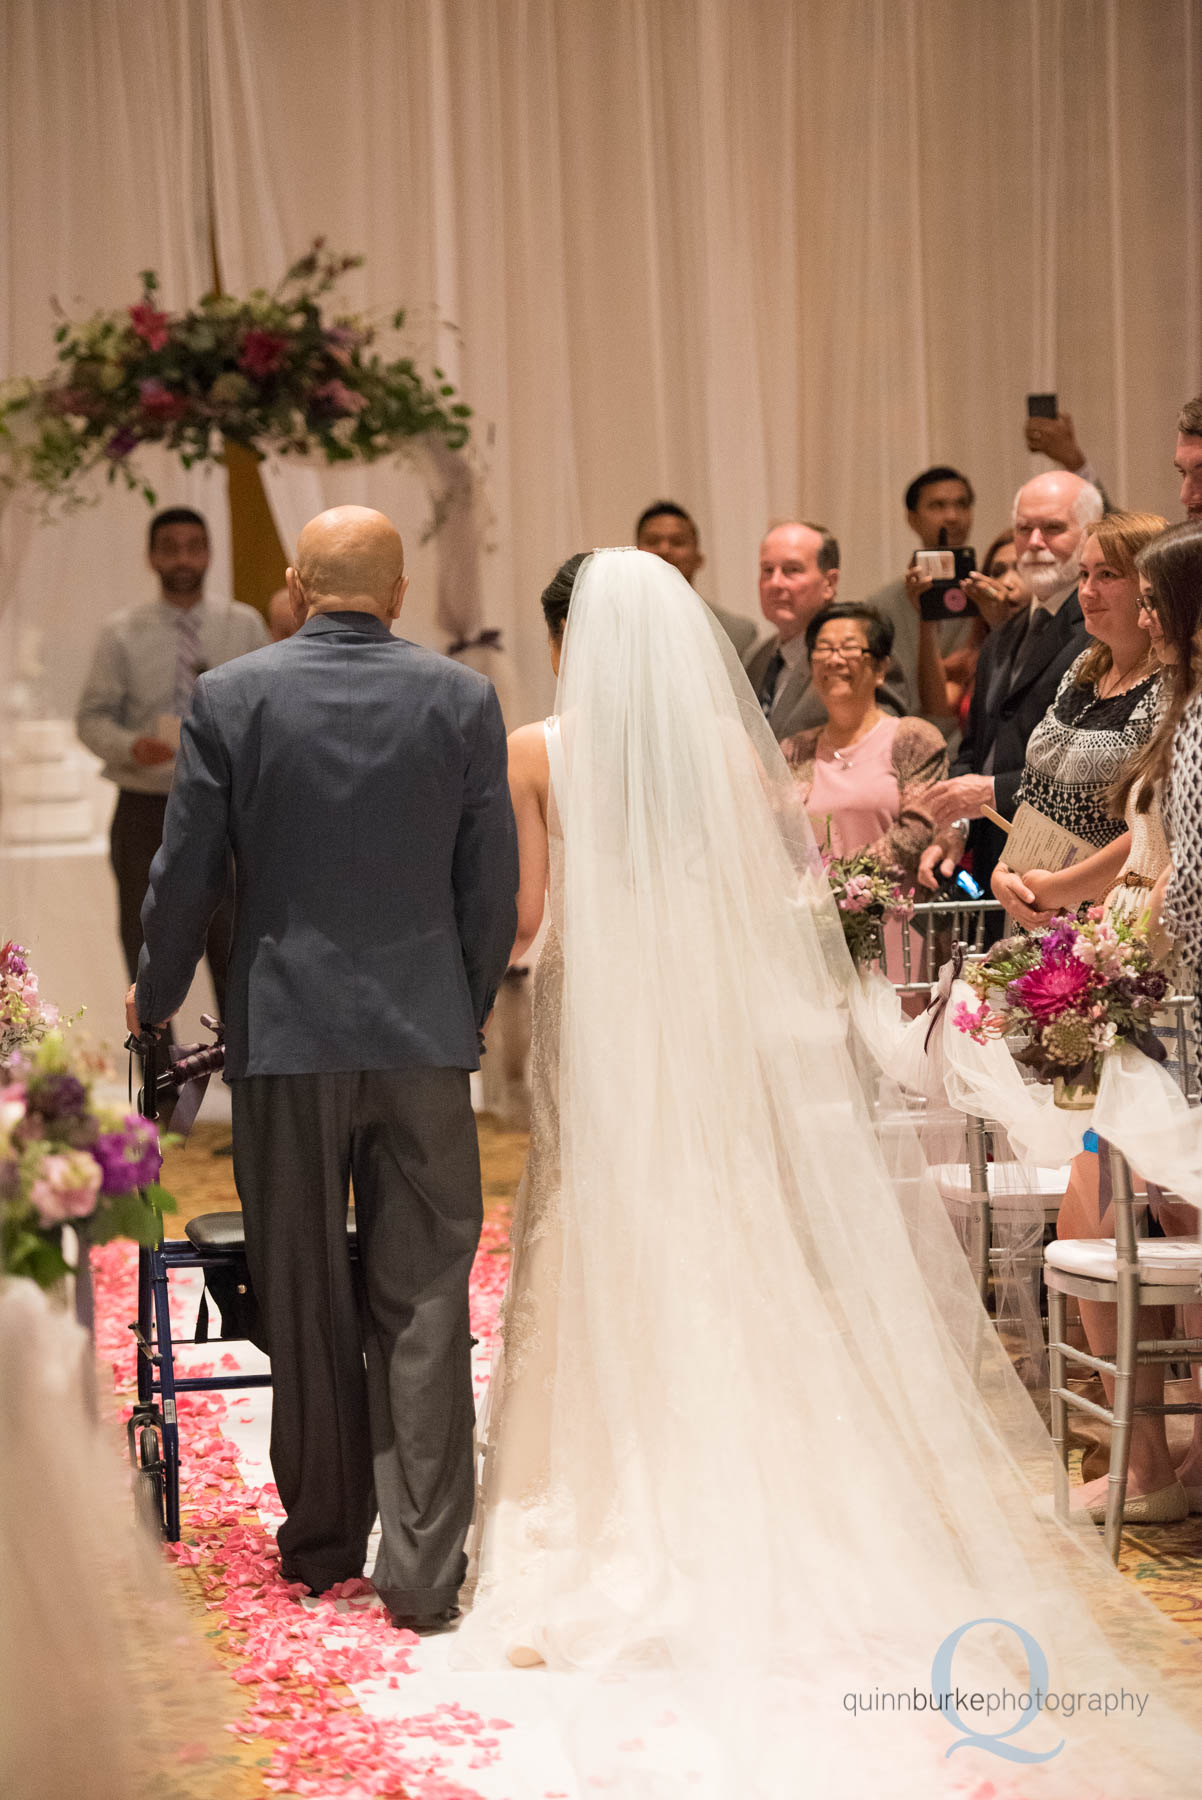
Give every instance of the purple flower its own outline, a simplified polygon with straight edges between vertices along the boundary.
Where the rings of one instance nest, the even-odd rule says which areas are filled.
[[[118,430],[105,444],[103,453],[107,458],[115,463],[127,456],[137,445],[139,441],[138,435],[126,426]]]
[[[66,1073],[37,1077],[28,1084],[26,1103],[28,1110],[39,1114],[45,1121],[56,1121],[79,1117],[85,1112],[88,1091],[75,1076]]]
[[[102,1191],[108,1195],[123,1194],[157,1181],[162,1159],[155,1125],[133,1113],[126,1115],[123,1130],[100,1133],[90,1151],[102,1170]]]
[[[8,974],[23,976],[29,971],[25,949],[14,941],[7,941],[0,952],[0,970]]]

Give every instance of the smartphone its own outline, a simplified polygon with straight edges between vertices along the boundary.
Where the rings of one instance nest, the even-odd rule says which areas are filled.
[[[1027,395],[1027,418],[1054,419],[1058,417],[1058,396],[1054,393],[1035,393]]]
[[[931,586],[924,590],[920,599],[920,614],[923,619],[937,620],[960,619],[975,616],[978,611],[976,604],[963,590],[961,582],[976,570],[975,551],[971,546],[917,551],[915,557],[916,566],[931,579]]]
[[[980,900],[983,896],[983,890],[970,873],[964,868],[958,868],[952,876],[941,882],[938,892],[938,898],[953,901],[961,901],[965,899]]]

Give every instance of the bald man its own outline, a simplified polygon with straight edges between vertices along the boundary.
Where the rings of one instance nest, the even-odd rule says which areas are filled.
[[[178,768],[143,916],[145,943],[134,998],[137,1020],[161,1023],[183,1002],[233,850],[237,898],[226,1024],[226,1077],[232,1088],[235,1162],[251,1276],[266,1326],[273,1375],[272,1466],[287,1518],[278,1535],[284,1574],[317,1592],[361,1573],[377,1504],[383,1537],[372,1578],[396,1622],[423,1631],[453,1621],[475,1484],[467,1284],[483,1213],[469,1074],[515,936],[518,871],[502,715],[490,682],[471,670],[391,634],[407,586],[402,541],[386,517],[361,507],[337,507],[306,526],[287,577],[296,635],[200,677],[183,728]],[[361,1284],[353,1283],[347,1240],[348,1188],[354,1191]]]

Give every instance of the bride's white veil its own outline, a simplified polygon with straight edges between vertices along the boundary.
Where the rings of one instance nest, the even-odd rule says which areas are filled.
[[[923,1796],[993,1780],[998,1795],[1169,1793],[1202,1744],[1173,1708],[1173,1683],[1139,1665],[1170,1641],[1152,1610],[1104,1564],[1092,1526],[1079,1538],[1036,1515],[1034,1491],[1050,1482],[1050,1444],[984,1317],[964,1256],[920,1160],[888,1172],[852,1057],[843,994],[852,974],[807,821],[785,764],[721,628],[676,570],[641,551],[594,553],[577,575],[561,663],[552,796],[564,847],[560,916],[565,962],[560,1068],[562,1258],[541,1554],[525,1574],[524,1612],[539,1619],[539,1648],[553,1667],[755,1673],[756,1701],[742,1687],[725,1793]],[[1012,1761],[990,1739],[944,1756],[963,1731],[937,1713],[849,1705],[847,1695],[930,1692],[942,1645],[946,1663],[961,1690],[1025,1692],[1034,1642],[1057,1690],[1153,1689],[1143,1714],[1044,1716],[965,1717],[968,1733],[1014,1730]],[[606,1770],[595,1753],[589,1773],[638,1793],[628,1762]],[[769,1690],[782,1710],[764,1723]]]

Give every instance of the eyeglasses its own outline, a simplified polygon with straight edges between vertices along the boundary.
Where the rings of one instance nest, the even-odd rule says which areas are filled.
[[[811,662],[842,660],[854,666],[871,654],[867,648],[853,645],[841,646],[817,645],[812,651],[810,657]]]

